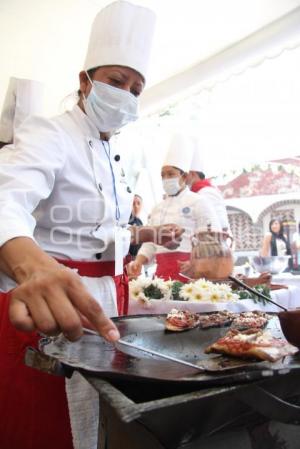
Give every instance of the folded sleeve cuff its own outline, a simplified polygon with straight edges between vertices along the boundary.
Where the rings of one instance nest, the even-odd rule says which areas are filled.
[[[0,247],[4,245],[8,241],[18,237],[26,237],[30,238],[34,241],[33,233],[26,229],[14,228],[11,227],[7,229],[0,229]]]
[[[152,263],[154,261],[154,257],[156,253],[156,245],[152,243],[148,242],[143,244],[142,245],[138,253],[138,255],[141,255],[147,258],[148,259],[148,263]]]

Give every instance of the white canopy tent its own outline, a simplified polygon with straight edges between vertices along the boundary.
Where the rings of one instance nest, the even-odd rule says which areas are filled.
[[[203,152],[208,175],[219,175],[232,168],[266,159],[300,154],[300,140],[298,130],[300,102],[299,72],[300,66],[300,0],[184,0],[131,0],[157,10],[158,23],[151,70],[141,104],[142,120],[123,130],[118,137],[127,154],[126,160],[133,187],[139,178],[138,190],[141,195],[143,179],[147,179],[145,186],[149,207],[161,197],[160,166],[171,133],[180,128],[198,135]],[[0,106],[3,100],[10,76],[37,79],[46,85],[45,114],[52,115],[65,108],[64,98],[78,88],[78,74],[82,67],[91,23],[97,11],[112,0],[2,0],[0,4],[1,62],[0,81]]]

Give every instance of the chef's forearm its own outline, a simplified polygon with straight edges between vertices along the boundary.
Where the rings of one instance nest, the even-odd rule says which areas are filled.
[[[150,262],[149,261],[147,257],[141,254],[138,254],[135,259],[135,263],[136,262],[141,265],[141,266],[146,264]]]
[[[5,243],[0,249],[0,270],[20,284],[32,275],[37,270],[51,268],[60,265],[53,258],[49,256],[31,239],[27,237],[16,237]]]

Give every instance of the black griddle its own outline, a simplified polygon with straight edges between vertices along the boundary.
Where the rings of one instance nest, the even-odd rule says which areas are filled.
[[[204,354],[205,347],[229,329],[225,328],[205,330],[197,329],[180,333],[167,333],[164,329],[165,315],[139,315],[114,318],[122,339],[196,363],[207,363],[212,370],[205,373],[133,350],[123,352],[100,337],[93,335],[84,335],[80,341],[72,344],[62,337],[41,340],[40,345],[41,352],[27,350],[27,363],[31,366],[57,375],[71,376],[74,370],[79,371],[93,386],[99,394],[100,402],[99,449],[216,449],[227,449],[229,445],[235,449],[265,449],[271,447],[298,449],[300,434],[300,386],[299,382],[300,362],[299,354],[276,363],[260,362],[243,362],[236,367],[236,359],[230,359],[221,363],[227,369],[212,371],[217,356]],[[282,337],[278,319],[275,315],[267,325],[274,336]],[[282,433],[273,434],[272,425],[281,426]],[[284,434],[287,424],[292,431],[290,439]],[[283,446],[276,446],[279,436]]]
[[[165,331],[165,315],[138,315],[117,318],[113,319],[119,329],[122,339],[136,345],[203,366],[208,371],[200,372],[196,369],[165,360],[131,348],[122,347],[122,351],[116,348],[114,344],[109,343],[99,336],[86,334],[77,342],[71,343],[62,336],[52,339],[42,339],[40,346],[43,353],[53,358],[66,367],[92,373],[102,378],[111,379],[132,380],[142,382],[152,382],[197,384],[206,387],[212,387],[220,385],[228,385],[265,379],[271,377],[284,375],[288,372],[300,373],[300,354],[285,358],[276,363],[251,361],[245,361],[204,353],[205,348],[228,331],[228,327],[207,329],[196,328],[185,332],[172,333]],[[282,337],[278,319],[275,315],[269,322],[267,329],[276,337]]]

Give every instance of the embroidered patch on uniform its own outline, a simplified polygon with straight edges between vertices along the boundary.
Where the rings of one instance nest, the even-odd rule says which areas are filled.
[[[188,214],[191,210],[190,207],[185,207],[182,209],[182,213],[184,214]]]

